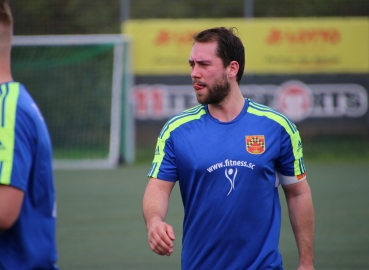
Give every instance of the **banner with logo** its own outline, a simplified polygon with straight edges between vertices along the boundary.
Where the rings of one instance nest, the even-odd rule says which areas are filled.
[[[245,47],[246,53],[246,63],[245,74],[284,74],[307,73],[311,74],[322,73],[369,73],[369,18],[357,18],[332,18],[262,19],[218,19],[214,20],[200,19],[187,19],[176,20],[172,19],[152,20],[129,20],[122,25],[123,33],[133,35],[133,48],[134,54],[133,58],[134,74],[139,75],[175,75],[190,74],[188,59],[192,45],[191,35],[206,28],[221,26],[230,27],[236,27]]]
[[[268,106],[284,114],[296,123],[302,122],[308,119],[337,119],[344,118],[353,119],[362,117],[368,113],[368,90],[361,85],[354,83],[341,83],[309,84],[296,80],[289,80],[279,85],[275,84],[260,84],[240,85],[240,89],[243,95],[255,101]],[[136,119],[141,120],[167,120],[172,116],[198,104],[192,85],[145,85],[136,85],[133,92],[134,98]]]

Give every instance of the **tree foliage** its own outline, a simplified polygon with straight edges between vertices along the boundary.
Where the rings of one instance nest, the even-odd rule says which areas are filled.
[[[121,13],[121,2],[129,3],[129,15],[131,19],[170,18],[239,18],[244,16],[245,0],[225,0],[221,1],[207,0],[111,0],[104,1],[90,0],[35,0],[29,1],[9,0],[12,8],[15,21],[15,35],[69,34],[120,33]],[[358,16],[369,16],[369,7],[368,0],[253,0],[253,13],[255,17],[301,17]]]
[[[120,0],[113,0],[105,1],[87,0],[34,0],[30,1],[10,0],[10,4],[12,9],[14,20],[14,33],[17,35],[35,35],[58,34],[81,34],[120,33]]]

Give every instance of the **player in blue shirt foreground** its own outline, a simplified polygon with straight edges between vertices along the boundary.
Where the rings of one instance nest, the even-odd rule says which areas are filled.
[[[299,253],[299,269],[313,269],[313,250],[314,218],[311,192],[306,177],[300,136],[296,127],[288,118],[266,106],[261,105],[243,97],[238,86],[243,74],[245,60],[243,44],[232,30],[221,27],[206,30],[194,36],[194,44],[190,55],[191,77],[199,105],[173,117],[165,124],[158,137],[154,160],[148,175],[150,179],[146,188],[143,200],[143,212],[148,232],[148,240],[152,250],[161,255],[171,255],[175,238],[173,228],[165,222],[170,194],[176,182],[179,182],[184,208],[184,215],[181,269],[283,269],[282,258],[278,248],[281,220],[281,210],[277,187],[281,184],[287,200],[289,214]]]
[[[52,157],[51,144],[47,128],[43,118],[37,106],[22,84],[13,81],[10,69],[10,57],[12,33],[12,16],[8,5],[5,0],[0,0],[0,270],[59,269],[56,265],[57,256],[55,236],[56,216],[56,206],[52,167]]]

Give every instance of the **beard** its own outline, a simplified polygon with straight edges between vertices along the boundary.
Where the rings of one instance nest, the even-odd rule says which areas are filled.
[[[210,86],[206,84],[205,86],[207,87],[208,91],[207,95],[196,95],[197,99],[200,104],[218,104],[224,100],[228,95],[230,91],[230,85],[227,79],[227,78],[226,74],[223,74],[222,78],[215,80],[214,85]]]

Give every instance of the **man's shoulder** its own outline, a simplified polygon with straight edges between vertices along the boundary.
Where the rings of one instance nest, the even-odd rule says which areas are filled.
[[[162,137],[169,134],[175,130],[188,124],[193,123],[193,121],[199,120],[206,114],[206,110],[204,105],[198,104],[200,105],[195,106],[184,111],[171,117],[164,125],[160,134],[159,137]]]
[[[30,93],[28,91],[23,84],[19,83],[18,82],[19,89],[19,93],[17,103],[17,118],[21,118],[24,120],[28,120],[33,119],[34,122],[44,122],[44,118],[37,104],[34,100]]]
[[[20,83],[15,81],[11,81],[6,83],[0,84],[0,98],[4,101],[1,103],[7,103],[7,107],[6,105],[4,109],[10,109],[10,104],[12,104],[12,106],[23,107],[27,107],[27,104],[32,104],[30,103],[34,102],[31,96],[23,84]]]
[[[184,111],[171,117],[169,121],[173,120],[176,121],[183,118],[187,119],[191,119],[195,118],[195,119],[199,116],[201,116],[205,114],[206,113],[205,106],[201,104],[199,104]]]
[[[261,120],[267,121],[271,123],[274,123],[284,128],[289,133],[293,133],[297,132],[297,130],[296,126],[288,117],[274,109],[265,105],[249,100],[248,109],[248,113],[256,117],[259,117],[259,121],[263,121]]]

